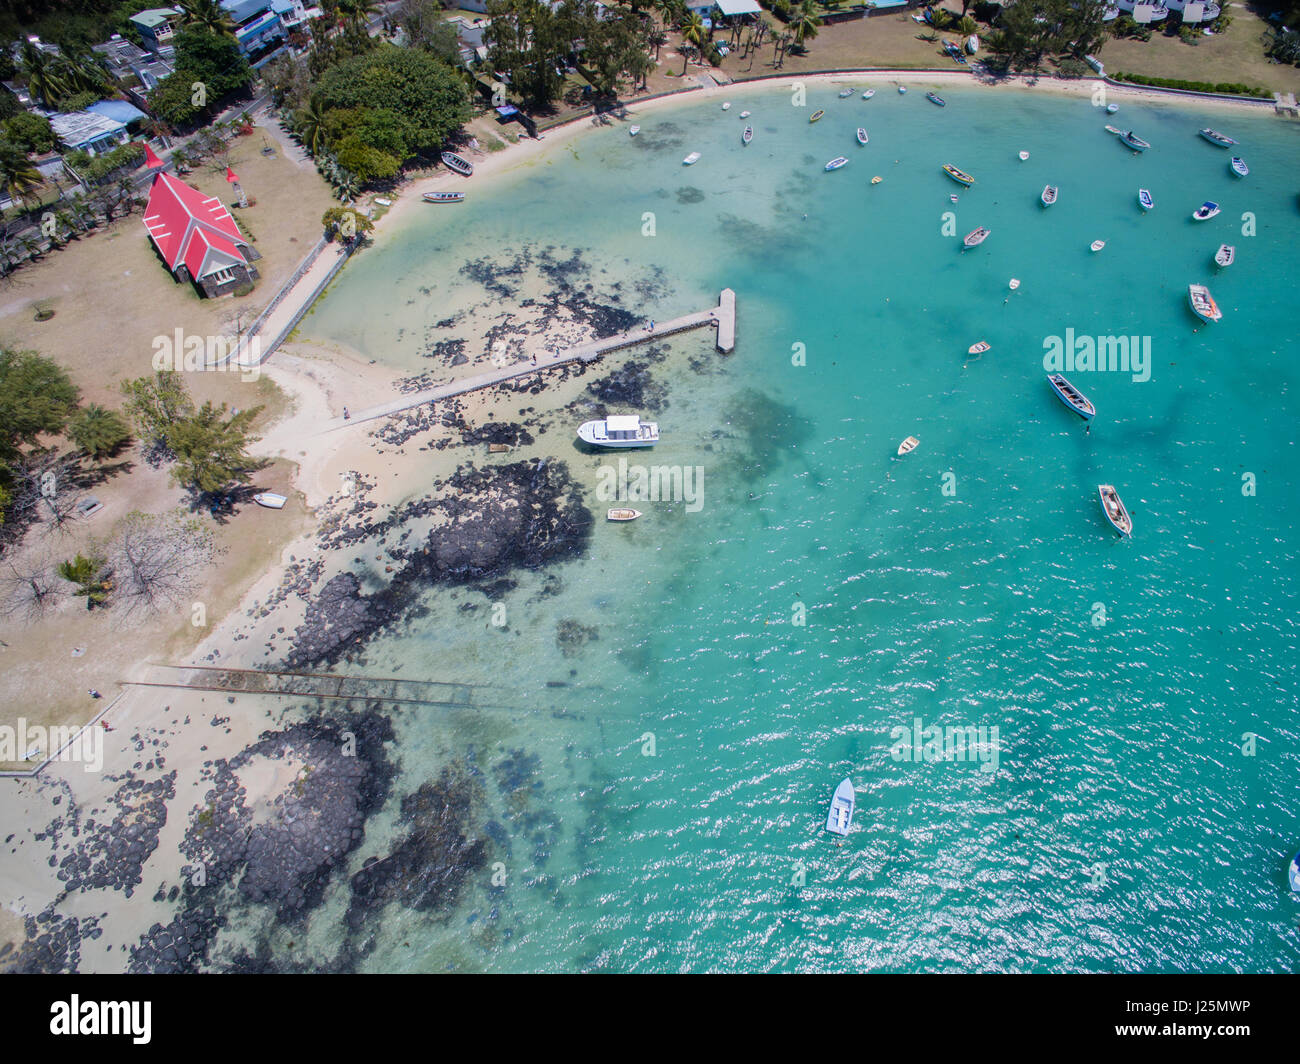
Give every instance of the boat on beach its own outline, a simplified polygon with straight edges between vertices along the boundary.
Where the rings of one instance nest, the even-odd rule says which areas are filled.
[[[683,165],[689,166],[690,165],[694,165],[701,157],[701,153],[697,151],[691,153],[683,159]]]
[[[1205,201],[1192,215],[1192,219],[1196,221],[1206,221],[1216,216],[1221,210],[1220,206],[1216,203],[1212,201]]]
[[[1237,141],[1213,130],[1209,128],[1199,129],[1199,134],[1206,140],[1216,146],[1226,149],[1237,143]]]
[[[1235,247],[1227,244],[1221,244],[1215,255],[1214,260],[1217,266],[1222,267],[1230,266],[1235,260]]]
[[[843,836],[848,836],[855,807],[855,792],[850,779],[846,777],[836,788],[831,801],[827,821],[827,831]]]
[[[818,110],[809,117],[809,123],[814,123],[821,119],[825,115],[825,110]]]
[[[1222,318],[1222,313],[1209,291],[1207,286],[1198,284],[1188,284],[1188,298],[1191,309],[1201,320],[1210,323],[1219,322]]]
[[[1120,141],[1134,151],[1139,153],[1147,150],[1151,145],[1139,137],[1132,131],[1123,131],[1119,137]]]
[[[444,165],[455,172],[465,176],[471,176],[473,171],[473,166],[469,161],[458,155],[449,151],[443,151],[440,157]]]
[[[282,509],[285,505],[287,501],[287,497],[281,494],[269,492],[264,492],[253,495],[254,502],[263,507],[275,509]]]
[[[951,164],[944,164],[942,169],[950,178],[966,187],[970,187],[974,183],[975,179]]]
[[[1043,206],[1051,206],[1056,202],[1058,193],[1058,188],[1049,184],[1043,190],[1040,197]]]
[[[963,240],[964,248],[968,249],[980,245],[989,236],[991,231],[986,227],[981,226],[967,234]]]
[[[1140,206],[1144,211],[1148,211],[1154,207],[1154,201],[1152,195],[1148,189],[1142,188],[1138,192],[1138,201]]]
[[[1046,378],[1057,396],[1066,406],[1085,420],[1089,421],[1096,415],[1095,406],[1060,374],[1051,374]]]
[[[933,92],[927,92],[926,97],[929,101],[940,107],[946,106],[945,101]]]
[[[981,354],[986,351],[990,350],[991,346],[988,342],[980,341],[968,347],[968,354],[972,355]]]
[[[1103,511],[1108,520],[1121,536],[1130,536],[1133,527],[1131,518],[1123,503],[1112,485],[1103,484],[1098,486],[1099,495]]]
[[[828,172],[839,169],[846,165],[849,161],[847,157],[841,156],[831,160],[825,165],[824,170]]]
[[[589,421],[581,425],[577,431],[578,438],[590,445],[611,448],[650,447],[659,441],[659,429],[656,423],[642,422],[638,415],[609,415],[605,419]]]
[[[919,444],[919,439],[913,436],[908,436],[899,446],[897,452],[898,456],[903,456],[914,450]]]
[[[1243,178],[1249,175],[1249,169],[1243,158],[1233,156],[1230,161],[1230,170],[1235,176]]]
[[[856,132],[857,141],[862,145],[867,145],[869,141],[869,137],[865,128],[859,127]]]
[[[616,522],[625,522],[634,520],[642,516],[642,512],[631,508],[612,508],[607,511],[607,521]]]
[[[465,194],[460,192],[427,192],[422,195],[422,199],[426,202],[433,203],[445,203],[462,202],[465,198]]]
[[[741,139],[742,139],[742,143],[747,145],[752,141],[754,133],[753,128],[747,125],[742,132]]]

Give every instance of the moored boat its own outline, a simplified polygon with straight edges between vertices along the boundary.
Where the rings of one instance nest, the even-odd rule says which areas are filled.
[[[1292,859],[1288,869],[1288,879],[1291,890],[1300,893],[1300,853],[1297,853]]]
[[[809,123],[814,123],[821,119],[825,115],[825,110],[818,110],[809,117]]]
[[[1049,184],[1043,190],[1040,197],[1041,201],[1044,206],[1051,206],[1056,202],[1058,193],[1058,188]]]
[[[842,99],[847,98],[854,95],[855,90],[851,88],[845,88],[838,93],[838,97]]]
[[[848,836],[855,807],[855,792],[850,779],[845,778],[836,788],[831,801],[827,821],[827,831],[843,836]]]
[[[732,103],[728,102],[724,102],[721,106],[721,109],[725,111],[730,109]]]
[[[1107,113],[1112,114],[1116,113],[1119,109],[1119,105],[1115,103],[1109,103],[1106,108]]]
[[[1154,201],[1152,195],[1148,189],[1142,188],[1138,192],[1138,201],[1141,208],[1145,211],[1152,209],[1154,206]]]
[[[882,176],[877,175],[872,177],[871,184],[874,185],[881,183],[883,180]]]
[[[441,161],[450,169],[464,176],[470,176],[473,171],[473,166],[469,161],[454,153],[449,151],[445,151],[441,153]]]
[[[642,516],[642,512],[631,508],[612,508],[607,511],[607,521],[618,522],[632,521]]]
[[[901,96],[901,94],[906,94],[907,90],[906,85],[898,85],[898,92]]]
[[[946,106],[945,101],[933,92],[927,92],[926,97],[929,101],[940,107]]]
[[[435,203],[445,203],[460,202],[465,199],[465,194],[458,192],[427,192],[422,195],[422,199],[426,202]]]
[[[1212,201],[1205,201],[1192,215],[1192,219],[1196,221],[1205,221],[1211,219],[1219,213],[1221,209],[1219,205]]]
[[[1227,244],[1221,244],[1216,253],[1214,260],[1217,266],[1222,267],[1230,266],[1235,260],[1235,247]]]
[[[264,492],[253,495],[253,501],[259,505],[267,508],[280,509],[284,507],[287,501],[287,497],[281,494],[269,492]]]
[[[964,186],[969,187],[974,183],[975,179],[951,164],[944,164],[942,168],[945,173],[951,178]]]
[[[971,248],[979,245],[989,236],[991,231],[986,227],[981,226],[967,234],[963,240],[964,248]]]
[[[753,128],[747,125],[742,132],[741,138],[743,143],[747,145],[752,141],[754,133]]]
[[[865,128],[859,127],[856,132],[857,141],[862,145],[867,145],[869,141],[868,133]]]
[[[748,110],[744,110],[739,113],[739,117],[742,119],[749,118],[752,112]]]
[[[1105,246],[1105,241],[1099,239],[1093,241],[1090,245],[1090,250],[1095,253],[1101,251]]]
[[[913,436],[909,436],[898,446],[897,454],[900,456],[906,455],[915,449],[919,444],[919,439]]]
[[[641,129],[640,125],[635,125],[630,126],[629,131],[630,136],[634,136],[638,135]]]
[[[1225,149],[1237,143],[1237,141],[1213,130],[1209,128],[1200,129],[1199,133],[1204,139],[1217,146]]]
[[[1188,296],[1189,304],[1194,313],[1202,320],[1208,323],[1219,322],[1222,318],[1222,313],[1206,286],[1198,284],[1188,284]]]
[[[1230,169],[1235,176],[1245,178],[1249,173],[1249,169],[1243,158],[1233,156],[1230,161]]]
[[[579,427],[577,434],[582,441],[595,446],[614,448],[647,447],[652,446],[659,441],[659,429],[656,423],[642,422],[638,415],[611,415],[603,419],[586,422]]]
[[[1098,486],[1099,495],[1103,511],[1108,520],[1121,536],[1130,536],[1133,527],[1131,518],[1126,508],[1112,485],[1103,484]]]
[[[697,151],[691,153],[683,159],[683,165],[694,165],[701,157],[701,153]]]
[[[1138,137],[1132,130],[1121,132],[1119,140],[1135,152],[1144,152],[1152,145]]]
[[[862,99],[867,100],[871,99],[875,94],[875,89],[868,89],[862,93]]]
[[[1050,374],[1047,378],[1054,392],[1062,402],[1075,413],[1084,419],[1089,421],[1096,415],[1095,406],[1060,374]]]
[[[841,156],[828,161],[824,168],[827,172],[841,168],[846,165],[849,161],[847,157]]]
[[[1109,125],[1105,125],[1105,130],[1115,136],[1122,136],[1124,131],[1123,131],[1116,127]]]
[[[1018,156],[1021,161],[1026,161],[1030,158],[1030,153],[1026,150],[1022,150],[1018,152]]]
[[[974,355],[983,353],[990,350],[991,346],[988,342],[980,341],[968,347],[968,354]]]

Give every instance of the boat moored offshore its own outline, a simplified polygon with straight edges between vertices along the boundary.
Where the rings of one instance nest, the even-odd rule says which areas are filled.
[[[1221,209],[1219,205],[1212,201],[1205,201],[1197,210],[1193,212],[1192,219],[1196,221],[1205,221],[1214,217],[1219,214]]]
[[[1235,260],[1235,247],[1227,244],[1221,244],[1216,253],[1214,259],[1217,266],[1222,267],[1230,266]]]
[[[950,164],[944,164],[942,169],[950,178],[966,187],[970,187],[974,183],[975,179],[970,175]]]
[[[1095,406],[1060,374],[1050,374],[1047,378],[1053,390],[1058,397],[1066,406],[1085,420],[1089,421],[1096,415]]]
[[[1131,518],[1126,508],[1112,485],[1103,484],[1098,486],[1099,495],[1103,511],[1108,520],[1121,536],[1130,536],[1133,526]]]
[[[1204,128],[1199,130],[1199,134],[1205,139],[1216,146],[1227,149],[1238,142],[1210,128]]]
[[[940,107],[946,106],[945,101],[933,92],[927,92],[926,97],[929,101]]]
[[[683,159],[683,165],[694,165],[701,157],[701,153],[697,151],[691,153]]]
[[[991,231],[986,227],[981,226],[966,235],[963,242],[965,248],[970,248],[975,247],[984,242],[990,234]]]
[[[1140,206],[1144,211],[1148,211],[1154,207],[1154,201],[1151,193],[1148,189],[1142,188],[1138,192],[1138,201]]]
[[[1139,137],[1132,131],[1122,131],[1119,136],[1119,140],[1135,152],[1143,152],[1150,148],[1150,144]]]
[[[867,145],[869,141],[869,137],[865,128],[859,127],[856,132],[857,141],[862,145]]]
[[[1193,312],[1202,320],[1208,323],[1219,322],[1222,318],[1222,313],[1209,291],[1207,286],[1198,284],[1189,284],[1188,289],[1189,304]]]
[[[1051,206],[1056,202],[1058,194],[1058,187],[1048,184],[1043,190],[1040,197],[1041,201],[1044,206]]]
[[[1230,161],[1230,170],[1235,176],[1245,178],[1249,173],[1249,169],[1243,158],[1233,156]]]
[[[855,792],[850,779],[846,777],[836,788],[831,801],[827,821],[827,831],[843,836],[848,836],[855,807]]]
[[[659,428],[656,423],[642,422],[638,415],[610,415],[601,420],[588,421],[579,427],[577,434],[582,441],[594,446],[613,448],[650,447],[659,442]]]

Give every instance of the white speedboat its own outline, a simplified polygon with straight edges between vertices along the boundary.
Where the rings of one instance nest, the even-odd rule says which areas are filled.
[[[915,449],[919,444],[919,439],[913,436],[909,436],[898,446],[897,454],[900,456],[906,455]]]
[[[586,422],[579,427],[577,434],[582,441],[594,446],[614,448],[651,447],[659,441],[659,428],[656,423],[642,422],[638,415],[609,415],[605,419]]]
[[[683,165],[687,165],[687,166],[695,164],[701,157],[701,152],[692,152],[683,159]]]
[[[642,516],[642,512],[631,508],[612,508],[607,511],[607,520],[613,522],[625,522],[634,520]]]
[[[862,145],[867,145],[869,141],[869,137],[865,128],[859,127],[856,132],[857,141]]]
[[[1230,169],[1235,176],[1245,178],[1249,173],[1249,168],[1242,157],[1232,157],[1230,161]]]
[[[1138,200],[1141,207],[1144,211],[1151,210],[1154,206],[1154,201],[1152,195],[1148,189],[1140,188],[1138,194]]]
[[[1189,304],[1194,313],[1202,320],[1208,323],[1219,322],[1222,318],[1222,313],[1206,286],[1198,284],[1189,284],[1188,289]]]
[[[747,145],[752,141],[754,133],[753,128],[747,125],[742,132],[742,143]]]
[[[1196,221],[1205,221],[1217,216],[1221,209],[1219,205],[1212,201],[1205,201],[1197,210],[1193,212],[1192,219]]]
[[[1044,206],[1051,206],[1056,202],[1058,194],[1058,188],[1049,184],[1043,190],[1040,197],[1041,201]]]
[[[991,346],[988,342],[981,341],[971,345],[968,349],[968,354],[973,355],[980,354],[989,350]]]
[[[1098,486],[1099,495],[1103,510],[1108,520],[1121,536],[1127,536],[1131,534],[1133,526],[1131,518],[1123,503],[1112,485],[1103,484]]]
[[[1214,260],[1217,266],[1222,267],[1230,266],[1235,260],[1235,247],[1230,245],[1221,244],[1216,253]]]
[[[264,492],[253,495],[253,501],[259,505],[267,508],[280,509],[284,507],[287,501],[287,497],[281,494],[268,492]]]
[[[632,125],[629,129],[629,133],[632,137],[638,135],[641,129],[640,125]]]
[[[849,161],[847,157],[841,156],[831,160],[825,165],[824,170],[828,172],[839,169],[846,165]]]
[[[827,830],[838,835],[848,836],[855,807],[855,792],[850,779],[846,777],[837,787],[831,800],[827,823]]]
[[[745,111],[740,112],[739,117],[742,119],[749,118],[752,112],[747,110],[743,110]]]
[[[1015,291],[1019,288],[1021,283],[1019,279],[1015,278],[1011,278],[1008,286],[1011,291]]]

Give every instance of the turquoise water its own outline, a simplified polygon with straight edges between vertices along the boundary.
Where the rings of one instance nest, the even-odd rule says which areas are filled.
[[[886,84],[871,102],[815,87],[799,110],[784,87],[737,91],[727,113],[712,100],[644,114],[635,140],[620,127],[590,132],[526,170],[483,182],[463,209],[429,211],[351,264],[304,330],[411,370],[446,318],[485,295],[460,269],[467,260],[581,252],[598,291],[626,277],[622,305],[660,320],[710,304],[725,285],[739,294],[738,350],[725,360],[688,334],[654,373],[667,390],[662,444],[639,461],[704,469],[703,509],[654,502],[633,526],[596,526],[590,556],[558,567],[559,594],[542,594],[532,576],[507,598],[516,619],[506,634],[455,620],[463,599],[432,595],[429,614],[376,647],[375,662],[512,684],[534,709],[511,716],[402,722],[403,780],[412,788],[454,758],[487,764],[518,746],[539,757],[534,818],[526,820],[490,789],[484,816],[506,825],[507,888],[473,890],[446,925],[401,913],[371,963],[378,969],[690,970],[1295,970],[1300,914],[1284,870],[1300,839],[1296,640],[1295,284],[1297,127],[1276,119],[1125,102],[1114,118],[1080,100],[945,89],[946,109]],[[1065,333],[1149,337],[1151,373],[1066,372],[1100,411],[1089,434],[1044,383],[1044,340]],[[997,763],[897,760],[892,729],[923,725],[998,728]],[[840,847],[823,830],[830,792],[848,774],[859,791],[854,830]],[[535,449],[564,459],[595,496],[599,464],[557,430]],[[1114,483],[1134,517],[1134,537],[1118,540],[1096,504],[1100,482]],[[557,618],[574,618],[600,631],[578,654],[560,655],[553,634]],[[1207,124],[1237,137],[1251,176],[1232,178],[1226,153],[1195,136]],[[1187,310],[1186,284],[1208,283],[1225,316],[1205,327]],[[1108,120],[1154,145],[1135,157],[1101,129]],[[1199,226],[1188,217],[1205,198],[1221,202],[1222,215]],[[961,253],[960,236],[981,224],[993,231],[983,246]],[[1211,259],[1220,242],[1237,246],[1237,263],[1217,272]],[[977,177],[966,191],[939,172],[948,161]],[[1045,210],[1037,199],[1044,183],[1060,185],[1060,202]],[[904,460],[893,453],[908,434],[922,441]],[[1140,212],[1137,188],[1152,189],[1156,210]],[[828,175],[823,163],[842,153],[851,164]],[[536,692],[553,675],[578,685]],[[394,943],[424,932],[417,950]]]

